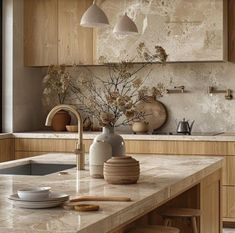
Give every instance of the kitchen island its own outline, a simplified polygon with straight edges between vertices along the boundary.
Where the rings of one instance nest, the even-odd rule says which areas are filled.
[[[221,233],[221,212],[220,201],[222,157],[216,157],[194,156],[138,155],[135,158],[140,161],[141,175],[137,184],[131,185],[109,185],[102,179],[94,179],[90,177],[88,170],[76,172],[76,168],[67,170],[69,174],[63,175],[56,173],[43,176],[0,175],[0,232],[6,232],[29,233],[34,232],[49,233],[73,233],[77,232],[82,233],[87,233],[124,232],[122,231],[133,224],[149,223],[153,224],[162,222],[159,216],[161,209],[170,206],[201,208],[202,213],[200,219],[200,233]],[[7,197],[19,189],[31,186],[51,186],[53,191],[66,193],[72,196],[83,195],[127,196],[131,198],[133,202],[91,202],[100,205],[101,209],[97,212],[81,213],[71,210],[65,210],[61,208],[45,209],[37,210],[16,208]],[[13,166],[26,164],[31,162],[38,163],[75,164],[75,155],[71,154],[48,154],[39,156],[2,163],[0,164],[0,168],[5,168]],[[186,228],[182,232],[190,232]]]

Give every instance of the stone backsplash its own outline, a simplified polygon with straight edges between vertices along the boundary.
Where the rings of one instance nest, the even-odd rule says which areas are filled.
[[[146,69],[142,70],[139,75],[145,75],[151,68],[152,70],[149,77],[146,81],[146,84],[152,86],[157,85],[160,81],[164,84],[166,88],[171,89],[175,86],[184,85],[187,92],[178,94],[164,94],[164,96],[158,99],[166,106],[168,113],[168,120],[164,127],[160,130],[165,131],[174,131],[176,128],[176,122],[185,118],[188,120],[196,120],[192,131],[197,132],[229,131],[235,131],[235,99],[229,100],[225,100],[225,94],[215,94],[211,96],[207,92],[208,86],[214,86],[219,89],[225,89],[229,88],[233,90],[235,95],[235,65],[231,63],[223,62],[219,63],[170,63],[163,66],[158,64],[155,64]],[[104,66],[96,67],[98,66],[89,68],[97,75],[105,78],[107,75],[107,70]]]

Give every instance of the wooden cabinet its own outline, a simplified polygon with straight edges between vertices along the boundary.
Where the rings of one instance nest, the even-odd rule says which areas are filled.
[[[73,139],[69,140],[69,139],[29,139],[16,138],[15,141],[15,158],[17,159],[29,157],[43,154],[48,153],[74,153],[74,151],[76,147],[77,140]],[[84,140],[84,142],[86,151],[87,153],[90,145],[91,145],[92,141],[93,140]]]
[[[228,60],[234,63],[235,61],[235,1],[233,0],[228,0],[228,52],[229,50],[228,56]]]
[[[88,28],[80,27],[80,20],[82,16],[85,11],[93,2],[89,0],[58,0],[58,35],[59,39],[58,46],[58,64],[93,64],[93,30]]]
[[[200,207],[201,211],[200,224],[200,232],[203,233],[218,233],[222,232],[222,225],[221,218],[222,220],[221,199],[221,182],[220,184],[221,176],[221,171],[212,174],[206,178],[201,182],[200,189]]]
[[[46,66],[52,64],[57,64],[58,58],[57,48],[58,40],[58,24],[57,19],[58,11],[57,13],[58,4],[57,0],[24,0],[24,64],[27,66]]]
[[[14,155],[15,150],[14,143],[14,139],[8,138],[6,139],[0,139],[0,162],[8,161],[10,160],[14,160],[15,156]]]
[[[235,186],[235,156],[225,156],[224,162],[224,166],[223,181],[223,185]]]
[[[235,186],[223,186],[223,217],[226,218],[234,219],[235,217]]]
[[[24,58],[25,66],[47,66],[53,64],[63,64],[67,65],[80,64],[93,64],[93,33],[92,29],[88,29],[80,26],[80,20],[83,13],[92,3],[92,0],[24,0]]]
[[[171,154],[198,155],[219,155],[224,156],[227,152],[227,143],[225,142],[219,142],[197,141],[169,141],[171,140],[165,141],[135,140],[125,140],[126,148],[127,153],[139,153],[162,154]]]

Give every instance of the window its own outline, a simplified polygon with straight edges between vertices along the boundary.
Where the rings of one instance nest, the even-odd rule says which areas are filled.
[[[2,132],[2,3],[3,5],[2,0],[0,0],[0,55],[1,53],[0,60],[0,132]]]

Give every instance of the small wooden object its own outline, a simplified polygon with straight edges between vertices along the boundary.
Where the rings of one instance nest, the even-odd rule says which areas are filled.
[[[170,208],[163,212],[162,214],[165,218],[164,223],[165,226],[170,226],[172,225],[171,220],[171,218],[177,217],[186,218],[190,218],[191,222],[192,228],[193,233],[198,233],[196,217],[199,217],[200,215],[201,214],[199,209],[181,208]]]
[[[127,202],[131,201],[131,198],[127,197],[115,196],[80,196],[70,199],[70,203],[84,201],[105,201],[122,202]]]
[[[99,210],[99,206],[98,205],[88,204],[80,204],[75,206],[74,205],[74,209],[77,211],[85,212],[86,211],[97,211]]]

